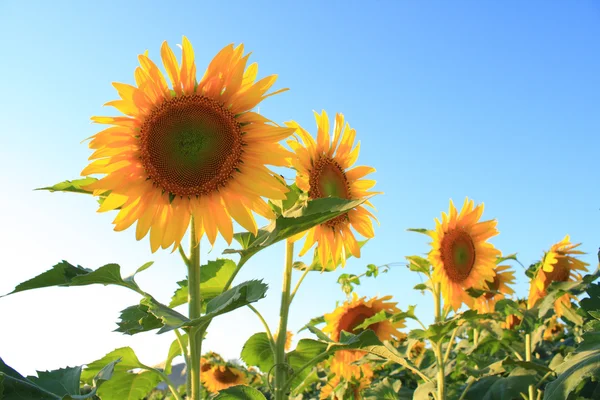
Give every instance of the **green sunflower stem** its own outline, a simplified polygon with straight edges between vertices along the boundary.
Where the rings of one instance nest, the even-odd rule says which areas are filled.
[[[188,272],[189,292],[188,296],[189,310],[189,318],[193,319],[201,317],[202,304],[200,288],[200,245],[196,238],[195,225],[192,217],[191,225],[190,254],[188,266]],[[189,335],[190,354],[189,361],[190,365],[187,365],[187,373],[192,377],[188,381],[190,385],[187,390],[191,400],[200,400],[202,395],[202,390],[200,372],[200,363],[202,350],[202,341],[204,332],[202,327],[191,327],[188,333]]]
[[[532,352],[532,341],[531,336],[528,332],[525,337],[526,357],[526,362],[531,362]],[[530,400],[535,400],[535,389],[534,385],[529,385],[528,389],[529,399]]]
[[[277,332],[277,339],[275,345],[275,383],[274,388],[275,400],[286,400],[288,397],[286,393],[285,384],[287,379],[288,371],[285,354],[285,345],[287,334],[287,326],[289,311],[291,300],[291,284],[293,257],[294,243],[288,240],[286,244],[285,263],[282,292],[279,328]]]
[[[437,400],[446,400],[445,385],[445,359],[442,350],[442,339],[437,343],[433,344],[436,357],[436,361],[438,369],[437,376]],[[434,305],[435,321],[436,323],[441,322],[443,318],[442,311],[442,307],[441,284],[438,283],[434,285],[435,290],[434,293]]]

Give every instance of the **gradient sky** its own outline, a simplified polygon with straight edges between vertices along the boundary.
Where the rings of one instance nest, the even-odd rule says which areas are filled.
[[[327,274],[310,273],[292,306],[290,326],[295,332],[311,318],[331,311],[344,296],[335,280],[343,272],[361,274],[367,264],[403,263],[407,255],[427,253],[428,237],[405,231],[411,227],[431,228],[452,197],[459,206],[467,196],[485,204],[484,219],[497,218],[500,234],[491,241],[506,254],[517,252],[524,265],[539,259],[545,249],[568,234],[588,252],[584,260],[595,265],[600,221],[600,190],[598,186],[600,135],[600,3],[591,1],[419,2],[388,1],[216,2],[97,2],[0,0],[0,88],[0,167],[2,171],[0,279],[0,293],[8,293],[17,284],[44,271],[63,259],[93,269],[110,262],[120,263],[125,276],[152,259],[156,264],[137,278],[142,288],[166,303],[186,272],[178,255],[163,251],[151,255],[148,238],[137,243],[133,228],[116,234],[110,225],[115,213],[96,214],[96,201],[84,195],[31,191],[35,188],[78,177],[91,152],[81,141],[102,129],[90,123],[89,116],[115,114],[101,105],[117,96],[110,82],[132,83],[138,55],[148,49],[150,57],[156,60],[163,39],[175,46],[185,34],[194,46],[200,73],[219,49],[230,43],[243,43],[259,66],[259,77],[278,73],[276,88],[289,87],[290,91],[266,100],[260,107],[261,113],[280,123],[294,119],[314,134],[313,110],[344,113],[361,142],[360,164],[376,167],[377,189],[386,193],[374,199],[381,225],[359,260],[351,259],[345,270]],[[121,310],[140,301],[137,294],[118,287],[89,286],[31,291],[0,299],[0,357],[22,373],[89,363],[117,347],[132,346],[144,364],[163,362],[173,336],[145,333],[131,337],[112,332]],[[421,278],[398,264],[385,277],[364,279],[357,292],[362,296],[393,295],[401,309],[413,303],[425,322],[431,322],[432,300],[411,289]],[[242,309],[214,321],[203,349],[216,351],[228,358],[237,358],[245,339],[263,328],[250,310]],[[277,323],[283,259],[283,243],[252,258],[235,282],[262,277],[270,286],[267,298],[256,304],[274,330]],[[202,242],[202,261],[219,258],[227,243],[221,240],[211,252],[208,242]],[[522,268],[517,266],[518,294],[525,297],[528,288]]]

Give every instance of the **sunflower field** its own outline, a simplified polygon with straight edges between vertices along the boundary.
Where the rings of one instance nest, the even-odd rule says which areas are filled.
[[[302,126],[294,120],[279,124],[257,109],[263,101],[288,89],[272,90],[278,76],[259,77],[257,63],[251,63],[244,45],[225,45],[206,66],[197,64],[193,46],[184,35],[179,50],[164,42],[154,58],[140,53],[134,73],[135,84],[112,83],[119,97],[105,104],[118,110],[119,116],[93,116],[92,121],[104,127],[89,139],[89,165],[82,165],[81,175],[37,190],[85,195],[98,203],[98,212],[112,214],[114,231],[135,231],[136,240],[146,242],[151,253],[169,251],[188,272],[170,299],[159,300],[135,280],[153,265],[150,261],[126,277],[117,261],[92,269],[64,261],[17,285],[8,295],[56,286],[116,285],[137,295],[139,302],[121,310],[116,331],[126,335],[153,332],[173,338],[161,365],[148,365],[129,347],[122,347],[84,365],[42,372],[26,377],[0,359],[0,399],[100,400],[181,399],[299,400],[303,399],[528,400],[600,399],[600,269],[583,261],[581,243],[567,235],[539,250],[539,261],[526,266],[513,254],[505,254],[489,241],[499,233],[496,219],[483,218],[484,206],[467,197],[458,208],[451,199],[448,208],[419,227],[408,228],[430,248],[426,254],[402,255],[404,274],[417,274],[423,282],[414,287],[416,295],[432,296],[434,315],[425,317],[418,305],[408,305],[405,292],[361,297],[361,281],[383,280],[392,266],[369,264],[358,274],[341,273],[349,259],[361,259],[361,250],[374,240],[379,221],[372,200],[381,195],[376,186],[375,169],[360,163],[361,138],[367,147],[373,144],[352,127],[344,113],[314,112],[315,126]],[[290,330],[291,307],[307,275],[338,276],[340,301],[323,315],[316,315],[298,331]],[[202,344],[209,335],[224,335],[210,325],[242,307],[252,312],[264,328],[247,338],[236,359],[227,359]],[[256,254],[276,247],[285,249],[285,257],[275,271],[282,275],[281,288],[269,288],[260,276],[237,284],[235,277]],[[218,239],[228,243],[223,255],[201,261],[200,244],[203,239],[213,246]],[[259,309],[267,301],[278,303],[279,323],[269,325]],[[515,284],[527,279],[528,293],[516,293]],[[256,216],[268,222],[260,227]]]

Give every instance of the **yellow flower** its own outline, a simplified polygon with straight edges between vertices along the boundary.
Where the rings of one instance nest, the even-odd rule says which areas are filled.
[[[514,293],[514,290],[507,285],[515,283],[514,273],[509,266],[499,266],[494,269],[496,274],[492,282],[486,281],[488,292],[475,299],[473,308],[480,313],[487,313],[494,312],[496,303],[500,300],[505,298],[506,295],[510,295]]]
[[[295,129],[301,141],[287,140],[288,145],[296,152],[296,157],[292,158],[292,165],[297,170],[296,185],[312,199],[328,197],[335,197],[354,200],[364,198],[375,193],[368,190],[375,186],[376,180],[361,179],[376,170],[372,167],[362,166],[352,167],[358,158],[360,143],[353,148],[356,133],[347,122],[345,126],[343,114],[336,114],[333,130],[333,138],[330,137],[329,129],[330,123],[327,113],[323,111],[321,116],[315,112],[318,130],[316,143],[309,133],[293,121],[286,123],[288,127]],[[346,213],[293,237],[292,240],[298,240],[307,233],[307,237],[300,255],[304,255],[314,244],[318,242],[317,251],[324,269],[330,259],[335,266],[340,262],[345,266],[345,260],[350,254],[355,257],[360,257],[360,248],[350,227],[366,238],[375,237],[371,218],[376,219],[374,215],[361,205]],[[367,200],[366,205],[372,206]]]
[[[216,392],[233,386],[246,384],[247,380],[245,374],[240,370],[231,366],[219,365],[215,365],[207,371],[203,372],[201,376],[202,382],[207,390],[211,392]]]
[[[474,208],[474,201],[467,198],[459,215],[452,201],[450,201],[449,215],[442,213],[442,221],[436,220],[436,230],[429,233],[433,240],[429,258],[434,270],[432,278],[434,282],[441,285],[441,289],[445,304],[457,311],[463,302],[470,307],[473,305],[473,299],[465,290],[469,288],[482,289],[487,288],[486,281],[493,282],[496,259],[501,253],[491,244],[487,243],[488,239],[498,234],[496,227],[496,220],[478,222],[483,212],[483,203]]]
[[[263,198],[284,199],[288,188],[264,165],[287,166],[291,154],[278,143],[293,133],[293,129],[278,126],[263,116],[250,111],[265,98],[276,93],[265,94],[276,80],[275,74],[255,82],[258,67],[255,63],[246,68],[249,54],[243,56],[243,45],[225,47],[213,59],[201,80],[197,82],[193,48],[187,38],[183,36],[182,61],[180,67],[174,54],[165,41],[161,48],[161,56],[172,90],[157,65],[144,54],[139,56],[140,67],[135,70],[136,86],[119,83],[113,84],[122,99],[107,103],[127,116],[92,117],[93,121],[111,126],[93,136],[89,147],[96,150],[89,159],[94,161],[82,171],[82,175],[107,174],[103,178],[86,187],[96,195],[108,194],[98,211],[103,212],[120,208],[114,222],[116,231],[126,230],[137,220],[136,239],[141,240],[150,231],[151,251],[173,245],[173,251],[177,248],[193,216],[197,240],[205,234],[213,245],[219,232],[229,244],[233,235],[232,219],[256,235],[257,227],[252,211],[269,219],[275,217]]]
[[[408,358],[413,361],[417,359],[422,355],[424,354],[425,348],[425,343],[422,341],[415,341],[410,347],[408,350]]]
[[[322,330],[335,341],[339,341],[342,330],[356,335],[365,329],[357,329],[365,320],[374,316],[381,311],[391,314],[396,314],[400,312],[395,302],[387,302],[392,296],[387,296],[380,298],[375,297],[365,302],[366,297],[360,298],[354,292],[352,301],[347,301],[333,312],[324,315],[327,326]],[[331,363],[331,371],[337,375],[343,377],[348,380],[353,378],[359,379],[362,375],[371,377],[373,373],[369,365],[355,365],[351,364],[363,358],[366,352],[355,350],[343,350],[335,353]],[[404,335],[398,330],[405,326],[403,319],[394,323],[387,319],[365,328],[373,331],[380,340],[400,340]]]
[[[570,238],[568,234],[563,240],[551,246],[550,250],[545,253],[540,267],[535,276],[531,281],[528,302],[528,307],[532,309],[538,300],[546,296],[548,286],[553,282],[560,282],[582,280],[581,275],[576,271],[587,271],[588,264],[576,258],[576,255],[586,254],[578,250],[574,250],[581,244],[574,244],[570,243]],[[563,313],[564,307],[571,308],[571,295],[565,294],[557,299],[554,306],[556,314],[560,317]]]
[[[284,349],[287,351],[291,348],[292,338],[293,338],[293,334],[291,331],[287,331],[286,334],[286,338],[285,345]],[[278,333],[279,332],[275,333],[273,338],[275,342],[277,341]]]
[[[519,325],[520,325],[521,321],[520,317],[514,314],[511,314],[506,317],[506,321],[501,324],[501,328],[510,330],[513,329]]]
[[[555,314],[549,321],[547,328],[544,330],[543,337],[544,340],[549,341],[553,340],[554,338],[563,333],[566,326],[558,321],[558,318]]]
[[[321,400],[327,399],[340,400],[349,399],[358,400],[362,399],[361,393],[365,389],[369,387],[372,378],[365,378],[358,380],[353,380],[347,383],[348,387],[346,391],[344,399],[341,398],[334,394],[334,389],[341,383],[341,377],[335,376],[329,380],[326,385],[321,388],[320,395]]]

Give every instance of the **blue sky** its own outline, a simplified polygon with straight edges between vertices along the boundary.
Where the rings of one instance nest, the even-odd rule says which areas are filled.
[[[132,83],[138,55],[147,49],[155,60],[164,39],[174,46],[185,34],[194,45],[200,72],[223,45],[243,43],[259,66],[259,77],[278,73],[277,88],[288,87],[292,90],[264,101],[260,112],[278,122],[295,120],[314,133],[313,109],[344,113],[362,143],[359,163],[376,167],[377,189],[386,193],[374,199],[381,225],[359,260],[351,260],[344,271],[308,276],[293,304],[290,325],[296,331],[311,318],[333,310],[336,302],[345,299],[336,281],[340,273],[361,273],[367,264],[403,262],[406,255],[427,253],[427,237],[405,231],[410,227],[431,228],[452,197],[459,206],[466,196],[485,203],[484,219],[497,218],[500,234],[491,241],[505,254],[517,252],[525,265],[539,258],[547,247],[569,234],[588,254],[583,259],[595,266],[600,218],[597,153],[600,146],[600,4],[592,1],[564,2],[369,2],[239,2],[118,2],[22,1],[0,0],[0,81],[4,95],[0,97],[0,162],[4,192],[1,201],[2,240],[0,294],[64,259],[92,269],[116,261],[127,275],[150,259],[156,264],[137,279],[143,288],[166,302],[186,272],[177,254],[150,253],[148,239],[136,243],[133,229],[118,233],[112,231],[113,213],[97,214],[95,200],[86,196],[31,191],[35,188],[78,177],[91,152],[81,141],[100,130],[88,117],[114,113],[101,105],[117,96],[110,82]],[[100,357],[116,347],[132,346],[144,364],[158,363],[165,358],[172,336],[149,333],[129,337],[113,332],[119,311],[140,301],[137,296],[119,287],[50,288],[0,299],[3,327],[0,331],[0,357],[23,373],[83,364]],[[358,291],[361,296],[393,295],[401,309],[415,303],[424,321],[431,321],[432,301],[411,289],[421,278],[396,265],[385,277],[364,280]],[[262,278],[271,286],[267,298],[257,304],[274,330],[277,323],[283,256],[283,244],[255,256],[237,279]],[[213,323],[205,348],[236,358],[246,338],[263,328],[250,310],[240,310]],[[225,244],[222,240],[212,250],[203,242],[202,260],[219,258]],[[526,296],[527,284],[522,269],[517,266],[518,294]]]

